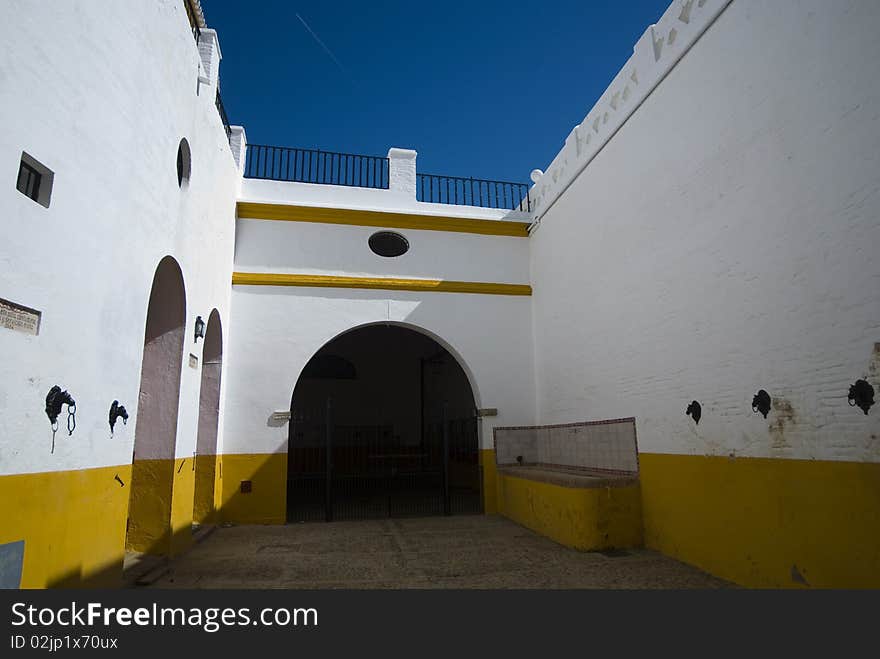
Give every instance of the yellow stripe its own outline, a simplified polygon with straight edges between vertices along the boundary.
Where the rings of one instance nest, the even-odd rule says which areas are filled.
[[[271,273],[256,273],[234,272],[232,282],[235,285],[290,286],[394,290],[484,294],[499,295],[530,296],[532,292],[531,285],[420,279],[387,278]]]
[[[192,522],[200,524],[213,524],[216,520],[216,496],[215,485],[217,478],[217,455],[197,455],[194,473],[194,500]]]
[[[276,220],[390,228],[456,232],[500,236],[507,236],[527,238],[529,223],[525,222],[448,217],[377,211],[309,207],[292,205],[245,202],[238,202],[237,207],[238,217],[244,219]]]
[[[645,545],[744,586],[761,587],[880,588],[880,463],[662,454],[640,453],[639,458],[643,498]]]
[[[286,524],[288,454],[284,452],[271,454],[225,454],[219,457],[218,468],[220,472],[217,483],[221,502],[217,515],[218,521],[242,524]],[[241,486],[243,481],[250,481],[250,491],[243,494]]]
[[[20,586],[24,588],[62,587],[69,588],[85,586],[107,588],[120,586],[125,550],[126,515],[128,510],[132,468],[130,464],[116,466],[31,474],[0,475],[0,545],[24,540],[24,559]]]
[[[513,476],[502,472],[497,474],[497,506],[500,514],[563,545],[583,551],[643,546],[642,497],[639,485],[630,481],[621,486],[592,488],[567,487]]]
[[[480,464],[482,469],[483,483],[483,501],[485,514],[498,514],[497,486],[497,474],[495,454],[495,449],[480,449]]]

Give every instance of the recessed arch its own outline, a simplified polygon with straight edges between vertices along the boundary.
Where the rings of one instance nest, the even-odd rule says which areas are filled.
[[[349,328],[324,343],[303,367],[292,391],[288,446],[288,521],[347,519],[482,512],[482,499],[479,458],[478,395],[460,356],[426,330],[401,322],[372,322]],[[315,377],[329,362],[351,364],[346,372],[357,377]]]
[[[195,463],[195,475],[193,509],[193,522],[201,525],[216,523],[215,494],[216,466],[223,351],[222,324],[219,312],[214,308],[209,316],[203,345],[198,424]]]
[[[183,275],[178,263],[172,256],[166,256],[158,263],[152,282],[145,324],[142,365],[133,453],[126,541],[126,549],[147,553],[164,554],[170,550],[172,498],[178,411],[186,319],[186,296]]]
[[[332,354],[325,354],[311,359],[301,373],[300,378],[307,379],[357,379],[357,369],[350,361],[343,357]]]
[[[333,341],[346,334],[364,328],[374,326],[395,326],[411,330],[430,338],[436,342],[452,355],[467,377],[474,399],[477,408],[482,407],[482,399],[475,374],[457,348],[440,335],[422,326],[401,321],[372,321],[352,326],[328,338],[313,352],[313,356]],[[308,363],[307,360],[290,384],[290,391],[293,391]]]

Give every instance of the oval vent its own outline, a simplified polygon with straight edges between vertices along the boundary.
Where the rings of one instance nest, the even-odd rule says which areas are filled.
[[[383,257],[397,257],[406,253],[409,248],[409,244],[406,238],[400,234],[388,231],[383,231],[373,234],[369,239],[369,248],[376,254]]]

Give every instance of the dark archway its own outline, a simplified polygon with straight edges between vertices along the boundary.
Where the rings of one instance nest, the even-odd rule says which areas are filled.
[[[289,521],[376,518],[482,512],[482,493],[475,397],[467,375],[455,357],[434,338],[408,327],[384,324],[363,326],[340,335],[321,348],[305,366],[292,394],[289,436],[287,517]]]
[[[126,542],[126,549],[153,554],[167,554],[170,549],[172,500],[176,438],[186,312],[185,288],[181,268],[172,257],[166,256],[159,264],[154,275],[147,314],[133,457]]]
[[[193,522],[201,525],[215,523],[215,479],[222,365],[222,327],[219,313],[215,308],[209,317],[203,348],[195,472]]]

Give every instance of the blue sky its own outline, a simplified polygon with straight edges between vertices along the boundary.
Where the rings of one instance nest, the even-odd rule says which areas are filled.
[[[531,168],[545,168],[560,149],[567,134],[582,119],[632,53],[632,47],[648,25],[659,19],[670,0],[559,0],[555,2],[482,1],[439,3],[390,0],[378,2],[314,2],[201,0],[209,27],[218,30],[222,54],[221,90],[231,123],[244,125],[250,142],[384,156],[390,146],[417,149],[420,172],[526,182]]]

